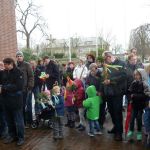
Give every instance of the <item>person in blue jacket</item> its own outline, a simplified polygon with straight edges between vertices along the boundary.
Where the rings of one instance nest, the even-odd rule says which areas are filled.
[[[64,99],[62,95],[60,93],[60,87],[56,85],[56,86],[53,87],[52,92],[53,92],[52,99],[52,105],[55,110],[54,117],[53,116],[54,120],[53,135],[54,140],[58,139],[62,139],[63,137],[63,127],[64,111]]]

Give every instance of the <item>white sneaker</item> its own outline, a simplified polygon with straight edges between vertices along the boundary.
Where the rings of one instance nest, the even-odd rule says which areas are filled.
[[[94,137],[94,134],[93,134],[89,132],[88,134],[90,137]]]
[[[93,133],[96,135],[100,135],[104,134],[100,131]]]

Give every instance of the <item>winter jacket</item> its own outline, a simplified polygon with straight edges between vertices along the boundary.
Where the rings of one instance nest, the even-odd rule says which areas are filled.
[[[54,95],[53,94],[52,99],[53,104],[55,107],[55,112],[56,110],[55,115],[58,116],[64,116],[64,100],[63,96],[59,95],[58,96]]]
[[[82,103],[83,103],[84,98],[85,100],[85,93],[82,81],[80,79],[76,79],[75,81],[74,79],[75,86],[76,84],[76,89],[74,94],[75,100],[75,106],[77,106],[79,108],[83,107]]]
[[[81,66],[77,65],[74,70],[73,73],[73,79],[85,79],[87,77],[88,71],[87,67],[84,65]]]
[[[0,112],[4,110],[4,107],[2,94],[0,94]],[[2,87],[2,75],[3,71],[1,69],[0,71],[0,84]]]
[[[48,80],[47,78],[46,80],[46,84],[48,89],[51,90],[52,89],[54,84],[55,84],[56,81],[59,82],[59,69],[57,64],[54,63],[56,62],[50,61],[48,65],[46,67],[46,74],[50,75],[49,76]]]
[[[126,67],[127,75],[127,90],[131,84],[132,83],[134,79],[134,75],[133,75],[135,70],[139,68],[143,68],[144,67],[139,64],[133,65],[128,62],[127,63]]]
[[[86,90],[86,94],[87,92],[88,97],[87,99],[83,101],[83,105],[87,110],[87,111],[86,115],[88,119],[93,120],[97,120],[99,119],[100,105],[102,102],[102,101],[101,97],[97,96],[96,93],[97,93],[96,90],[95,86],[91,85],[93,86],[89,86]]]
[[[127,77],[125,67],[125,63],[122,61],[117,59],[111,64],[109,65],[117,65],[122,67],[118,67],[118,69],[111,68],[110,67],[108,72],[109,76],[110,83],[111,84],[107,85],[102,84],[102,89],[101,91],[105,94],[103,95],[107,97],[114,96],[121,96],[125,94],[126,92],[126,81]]]
[[[34,77],[32,69],[29,63],[28,63],[24,61],[22,62],[17,62],[17,67],[22,71],[24,80],[23,89],[24,91],[31,90],[32,90],[32,89],[34,86]]]
[[[45,67],[41,65],[38,65],[34,70],[33,68],[34,80],[34,87],[36,87],[43,84],[43,81],[39,78],[41,74],[41,72],[45,72]]]
[[[101,89],[102,83],[101,79],[102,80],[100,71],[98,70],[96,74],[96,76],[91,75],[91,74],[90,72],[88,76],[87,76],[85,84],[86,84],[86,88],[87,87],[91,85],[93,85],[97,88],[96,89],[98,93]]]
[[[22,109],[23,105],[23,101],[22,99],[23,95],[22,94],[24,81],[23,78],[23,74],[18,68],[14,68],[12,69],[8,71],[9,70],[4,70],[4,71],[2,75],[2,94],[4,102],[3,102],[5,107],[8,109],[15,110]]]
[[[145,103],[148,98],[149,100],[150,94],[150,87],[148,85],[148,77],[144,69],[140,69],[140,68],[136,70],[141,74],[141,79],[140,81],[134,80],[131,84],[128,91],[129,91],[130,95],[132,95],[131,99],[133,104],[133,107],[136,109],[143,109],[145,107]]]

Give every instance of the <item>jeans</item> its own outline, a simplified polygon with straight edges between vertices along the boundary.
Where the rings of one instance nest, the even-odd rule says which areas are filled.
[[[89,120],[91,119],[88,120],[89,126],[89,132],[93,134],[94,134],[94,133],[95,128],[98,133],[100,130],[100,126],[98,120]]]
[[[114,126],[114,129],[116,134],[120,134],[120,136],[123,132],[123,122],[122,107],[122,96],[111,96],[113,97],[108,97],[107,100],[107,104],[109,112],[111,116],[112,122]]]
[[[144,126],[146,134],[150,134],[150,108],[145,108],[145,111],[143,116]]]
[[[22,110],[11,110],[7,109],[5,110],[6,112],[6,117],[8,128],[8,136],[12,137],[13,138],[17,137],[19,139],[23,139],[24,141],[24,122],[23,117]]]

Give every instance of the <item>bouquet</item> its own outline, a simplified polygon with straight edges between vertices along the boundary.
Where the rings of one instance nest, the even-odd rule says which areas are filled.
[[[47,77],[45,72],[41,72],[41,75],[38,77],[43,81],[45,81]]]

